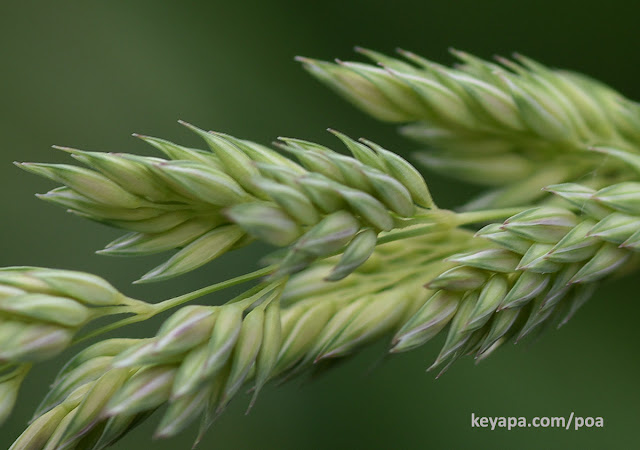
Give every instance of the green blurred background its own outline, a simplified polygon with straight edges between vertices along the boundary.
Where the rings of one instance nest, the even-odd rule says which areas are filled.
[[[638,39],[639,2],[625,1],[405,1],[204,1],[4,1],[0,7],[0,134],[2,141],[0,172],[0,266],[29,264],[83,270],[103,275],[130,295],[156,301],[256,267],[256,249],[228,256],[180,279],[152,286],[128,285],[162,258],[116,259],[92,254],[119,233],[71,216],[34,198],[32,193],[46,191],[53,185],[12,167],[11,160],[65,162],[66,156],[49,148],[53,144],[103,151],[149,152],[144,145],[129,136],[133,131],[196,145],[198,140],[175,122],[179,118],[210,128],[267,143],[282,134],[334,144],[324,129],[332,126],[355,137],[364,136],[407,155],[415,146],[396,137],[393,127],[377,123],[343,102],[305,74],[292,59],[297,54],[326,59],[355,57],[351,49],[356,44],[391,53],[397,45],[441,62],[452,62],[446,48],[452,46],[486,57],[518,51],[552,65],[580,70],[608,82],[632,98],[640,99]],[[438,343],[389,360],[370,371],[383,353],[384,346],[374,347],[314,383],[302,386],[295,383],[266,390],[248,418],[243,415],[247,400],[240,397],[210,431],[200,448],[257,449],[591,448],[639,448],[640,403],[637,375],[640,365],[637,349],[637,278],[630,276],[604,286],[569,325],[531,345],[508,346],[477,367],[469,360],[461,361],[438,381],[424,371],[437,354]],[[470,428],[470,413],[489,416],[568,416],[573,410],[577,416],[602,416],[606,427],[573,431],[542,429],[494,431]],[[26,383],[14,417],[0,430],[0,448],[6,448],[23,428],[61,363],[40,365]],[[432,175],[428,177],[440,204],[453,206],[472,190]],[[148,444],[157,416],[115,446],[120,450]],[[157,449],[189,449],[196,430],[192,428],[177,438],[152,444]],[[158,329],[158,321],[121,330],[119,336],[146,336]],[[220,302],[230,295],[223,293],[207,301]]]

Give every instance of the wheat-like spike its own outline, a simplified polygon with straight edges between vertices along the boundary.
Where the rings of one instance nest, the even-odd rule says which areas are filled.
[[[282,279],[264,283],[223,306],[186,306],[169,318],[152,339],[100,343],[78,355],[59,375],[51,393],[40,408],[36,420],[17,441],[15,448],[30,448],[35,426],[42,427],[43,418],[56,417],[48,423],[47,445],[54,446],[102,448],[126,432],[132,419],[149,413],[165,403],[170,404],[156,432],[157,438],[175,435],[199,416],[203,417],[201,435],[243,385],[255,379],[257,390],[269,379],[286,379],[345,356],[387,333],[394,333],[390,350],[392,354],[418,347],[449,325],[447,339],[433,367],[472,353],[480,360],[511,338],[520,339],[546,322],[566,322],[589,297],[598,280],[618,270],[638,247],[634,245],[640,224],[640,185],[626,183],[596,190],[574,185],[551,186],[548,190],[581,207],[577,212],[555,207],[541,207],[523,211],[502,223],[485,227],[477,234],[498,245],[492,247],[463,231],[449,230],[378,246],[365,266],[341,282],[324,281],[335,265],[331,258],[315,264],[284,283]],[[78,389],[87,389],[87,399],[69,409],[67,399]],[[476,246],[475,252],[455,253]],[[62,408],[68,413],[51,413]],[[443,272],[443,266],[455,267]]]
[[[498,56],[498,65],[459,51],[452,52],[461,62],[453,69],[429,61],[409,52],[399,51],[407,62],[385,56],[368,50],[357,49],[379,65],[340,61],[332,63],[305,58],[298,58],[308,72],[364,111],[383,121],[412,123],[401,128],[403,134],[431,147],[430,152],[417,152],[416,158],[433,170],[470,182],[503,187],[482,196],[466,208],[473,209],[531,203],[541,197],[540,189],[547,185],[576,180],[596,167],[601,175],[614,174],[619,177],[629,177],[628,168],[615,162],[611,164],[582,151],[593,145],[614,147],[637,154],[640,141],[640,107],[603,84],[576,73],[551,69],[518,54],[515,62]]]
[[[203,432],[222,411],[243,385],[254,382],[256,392],[269,380],[287,378],[302,371],[321,367],[329,361],[350,353],[385,334],[395,331],[429,297],[421,285],[437,273],[444,257],[471,245],[472,234],[458,229],[408,239],[412,249],[425,254],[420,260],[407,260],[405,242],[394,242],[378,247],[366,264],[348,278],[337,282],[323,281],[335,266],[335,261],[324,260],[295,276],[286,285],[282,279],[264,283],[222,306],[185,306],[169,317],[152,339],[113,339],[97,343],[81,352],[68,363],[57,377],[49,394],[38,409],[32,424],[11,448],[103,448],[122,436],[136,417],[140,418],[165,403],[169,404],[156,433],[157,438],[175,435],[199,416],[203,416]],[[76,392],[83,392],[87,399],[77,402]],[[443,249],[443,240],[451,240],[447,249]]]
[[[331,258],[312,265],[284,284],[282,279],[264,283],[222,306],[186,306],[167,319],[154,338],[134,341],[107,341],[81,352],[60,374],[49,397],[44,402],[33,425],[18,440],[15,448],[28,448],[43,417],[55,417],[58,422],[48,422],[48,446],[101,448],[127,431],[133,418],[142,417],[165,403],[170,404],[156,432],[156,437],[171,437],[202,415],[201,436],[243,385],[254,380],[257,391],[269,379],[286,379],[309,370],[317,370],[334,360],[346,356],[383,335],[394,333],[389,352],[398,353],[422,345],[449,325],[445,344],[432,368],[446,362],[445,370],[459,357],[469,353],[481,360],[511,338],[520,339],[547,322],[565,323],[589,297],[597,281],[619,269],[639,247],[634,246],[640,225],[640,185],[626,183],[596,190],[574,185],[549,186],[549,190],[581,208],[575,212],[555,207],[541,207],[523,211],[502,223],[485,227],[477,234],[498,245],[493,247],[463,231],[450,230],[378,246],[365,266],[339,283],[324,281],[335,265]],[[69,410],[67,399],[80,389],[87,389],[87,398]],[[455,254],[459,249],[477,246],[475,251]],[[67,415],[51,413],[64,407]]]
[[[131,305],[139,308],[145,305],[141,302],[127,298],[102,278],[81,272],[33,267],[0,267],[0,363],[29,363],[51,358],[67,348],[76,332],[93,319],[109,314],[116,314],[120,312],[132,312]]]
[[[434,292],[431,298],[403,327],[395,336],[392,352],[407,351],[425,343],[450,322],[447,341],[433,366],[473,353],[478,359],[513,337],[520,339],[542,324],[555,320],[563,325],[589,297],[595,288],[595,282],[621,269],[640,248],[640,184],[628,182],[597,190],[574,184],[551,185],[547,190],[567,200],[578,211],[554,207],[542,207],[526,210],[508,219],[502,224],[491,224],[476,234],[502,247],[454,255],[448,259],[458,265],[441,274],[427,285]]]
[[[640,110],[637,105],[606,85],[578,73],[548,68],[522,55],[515,55],[515,62],[498,56],[498,65],[459,51],[451,51],[461,63],[451,68],[434,63],[409,52],[398,50],[407,62],[359,48],[362,53],[378,65],[339,61],[332,63],[302,57],[298,59],[313,76],[330,86],[366,112],[381,120],[393,122],[418,122],[407,132],[437,147],[458,151],[499,153],[521,144],[543,148],[555,147],[567,151],[582,149],[587,145],[607,144],[636,152],[639,141]]]
[[[21,382],[32,364],[53,358],[70,346],[75,335],[92,320],[109,315],[123,313],[143,313],[149,311],[150,306],[140,301],[127,298],[102,278],[82,272],[34,267],[0,267],[0,423],[7,417],[17,396]]]
[[[358,63],[325,63],[302,58],[305,67],[373,116],[392,122],[416,122],[404,131],[446,152],[426,155],[427,163],[463,179],[501,186],[465,207],[476,211],[458,214],[436,208],[422,175],[404,159],[366,140],[355,141],[332,130],[354,156],[345,156],[318,144],[282,137],[277,146],[298,159],[297,163],[266,147],[182,123],[204,139],[212,152],[179,146],[157,138],[141,137],[161,151],[167,159],[63,149],[89,167],[22,163],[20,167],[65,184],[42,196],[78,214],[131,232],[108,245],[105,254],[136,255],[179,249],[171,259],[142,278],[151,282],[184,273],[256,238],[284,249],[272,256],[275,266],[163,302],[156,307],[125,297],[101,279],[84,273],[35,268],[0,268],[0,421],[8,415],[30,363],[52,356],[68,346],[77,330],[94,317],[124,312],[150,316],[226,286],[268,275],[262,282],[222,306],[189,305],[177,310],[150,339],[109,339],[79,352],[62,370],[31,423],[10,449],[107,448],[161,406],[167,405],[155,437],[172,437],[200,416],[199,440],[244,385],[254,385],[252,404],[265,382],[318,372],[384,335],[391,335],[391,354],[419,347],[448,327],[445,343],[431,368],[443,365],[442,373],[458,358],[469,353],[481,361],[510,339],[518,340],[550,323],[563,324],[586,302],[600,280],[637,267],[640,244],[640,167],[640,116],[639,107],[600,83],[577,74],[549,69],[524,57],[491,63],[454,51],[463,64],[452,70],[403,51],[409,63],[360,48],[360,52],[381,63],[382,68]],[[504,222],[487,225],[474,235],[459,226],[507,218]],[[569,183],[597,168],[583,184]],[[518,205],[508,210],[481,210],[502,205]],[[540,202],[540,188],[555,195]],[[43,333],[49,327],[65,339]]]
[[[179,249],[167,262],[147,273],[140,281],[159,281],[190,271],[255,238],[277,246],[293,246],[279,270],[280,275],[303,268],[313,260],[343,249],[360,231],[371,230],[376,233],[403,226],[402,218],[411,218],[420,210],[435,207],[423,177],[404,159],[370,142],[360,143],[332,130],[355,156],[347,156],[320,145],[296,139],[281,138],[279,147],[300,159],[298,164],[265,147],[218,133],[207,132],[185,123],[208,143],[213,153],[182,147],[167,141],[143,136],[138,136],[162,151],[170,160],[132,155],[81,151],[65,148],[74,158],[86,164],[89,169],[66,165],[21,163],[23,169],[66,184],[39,197],[61,205],[82,216],[131,231],[109,244],[99,253],[120,256],[141,255]],[[359,256],[371,251],[376,241],[362,238],[358,240]],[[348,274],[345,262],[339,270],[342,277]],[[355,261],[352,256],[348,267],[356,269]]]

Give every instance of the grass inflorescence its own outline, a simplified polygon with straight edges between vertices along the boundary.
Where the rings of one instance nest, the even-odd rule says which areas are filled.
[[[319,372],[376,340],[387,339],[390,354],[416,349],[441,333],[446,335],[441,351],[429,368],[442,373],[465,354],[481,361],[506,342],[518,340],[553,325],[563,325],[588,300],[600,281],[636,269],[640,251],[640,108],[605,85],[576,73],[548,68],[523,56],[489,62],[455,50],[459,63],[452,69],[400,50],[403,60],[358,48],[379,65],[298,58],[309,72],[366,112],[383,121],[405,124],[400,132],[428,146],[415,156],[431,170],[491,188],[455,211],[438,208],[421,173],[402,157],[366,139],[354,140],[332,129],[349,154],[300,139],[280,138],[275,149],[180,122],[203,139],[209,150],[190,148],[155,137],[134,135],[158,149],[162,157],[94,152],[58,147],[83,165],[18,163],[19,167],[63,184],[40,197],[77,215],[127,231],[97,253],[114,256],[138,256],[173,251],[173,256],[141,277],[139,282],[159,282],[190,272],[231,251],[260,240],[276,248],[264,269],[154,304],[128,298],[99,277],[85,273],[39,268],[0,269],[0,421],[7,417],[18,395],[20,385],[32,366],[81,341],[175,308],[153,337],[142,339],[117,338],[100,341],[80,351],[59,373],[33,419],[11,449],[107,448],[159,408],[164,407],[155,437],[173,437],[196,419],[201,423],[198,441],[240,390],[252,388],[251,408],[264,384]],[[194,304],[198,297],[251,280],[260,281],[223,305]],[[128,313],[128,317],[83,335],[80,330],[94,318]]]

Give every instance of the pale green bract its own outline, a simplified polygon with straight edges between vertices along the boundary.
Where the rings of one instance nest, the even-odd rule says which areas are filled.
[[[174,250],[168,260],[142,277],[141,282],[163,281],[198,268],[228,252],[258,240],[275,247],[263,269],[154,304],[128,298],[100,278],[86,273],[37,268],[0,268],[0,423],[18,399],[18,388],[32,366],[85,339],[155,315],[221,289],[260,278],[260,282],[223,305],[191,304],[177,309],[150,339],[104,339],[80,351],[59,373],[32,421],[11,449],[102,449],[111,445],[165,404],[154,437],[170,437],[200,419],[198,442],[236,394],[248,386],[254,388],[250,408],[265,383],[321,371],[373,341],[387,336],[390,354],[417,348],[442,332],[447,339],[432,366],[441,374],[464,354],[482,360],[505,343],[566,322],[589,298],[600,281],[636,269],[640,260],[640,108],[602,84],[578,74],[550,69],[519,55],[516,63],[500,58],[497,65],[457,51],[461,64],[453,70],[403,51],[406,61],[359,49],[380,66],[357,63],[327,63],[300,57],[307,70],[359,107],[382,121],[407,123],[401,132],[430,146],[414,155],[429,168],[466,181],[496,187],[456,212],[436,207],[423,176],[407,160],[367,140],[357,141],[331,129],[351,155],[307,141],[280,137],[277,151],[252,142],[183,124],[203,138],[210,150],[186,147],[157,138],[135,135],[160,150],[162,158],[61,148],[86,166],[22,163],[18,166],[64,185],[38,197],[62,206],[77,215],[128,231],[98,253],[116,256],[139,256]],[[130,316],[83,335],[80,329],[94,318],[124,313]]]

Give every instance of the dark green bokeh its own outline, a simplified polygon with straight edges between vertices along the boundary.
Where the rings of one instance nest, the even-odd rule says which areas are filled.
[[[267,143],[280,134],[331,143],[335,141],[322,130],[332,126],[355,137],[365,136],[405,155],[415,147],[397,137],[392,127],[376,123],[344,103],[307,76],[292,59],[298,54],[321,58],[351,58],[353,44],[390,52],[398,45],[442,62],[452,61],[445,51],[450,45],[486,57],[518,51],[552,65],[576,69],[608,82],[632,98],[640,98],[637,22],[640,6],[637,2],[507,1],[350,1],[294,2],[281,1],[136,1],[4,2],[0,7],[0,137],[2,141],[0,172],[0,266],[28,264],[85,270],[103,275],[130,295],[156,301],[255,267],[258,252],[244,251],[177,280],[154,286],[128,286],[160,258],[119,259],[96,256],[92,252],[118,233],[64,214],[61,210],[36,200],[31,194],[45,191],[53,185],[21,172],[9,164],[14,160],[65,161],[65,155],[48,148],[52,143],[92,150],[148,152],[144,145],[128,136],[134,131],[194,144],[198,141],[174,121],[178,119]],[[302,387],[295,383],[265,391],[251,415],[243,417],[246,400],[240,397],[214,427],[200,447],[222,449],[421,448],[637,448],[640,417],[637,340],[637,278],[630,276],[602,287],[596,297],[561,331],[550,333],[533,345],[509,346],[476,368],[469,359],[457,364],[440,381],[423,372],[436,355],[438,344],[390,359],[370,370],[384,353],[384,346],[374,347],[318,381]],[[470,413],[492,416],[568,416],[572,410],[579,416],[604,416],[605,428],[574,431],[547,429],[493,431],[470,428]],[[20,433],[59,366],[60,362],[39,366],[26,383],[14,417],[0,431],[0,448],[5,448]],[[430,175],[431,188],[441,204],[454,205],[471,190]],[[123,450],[148,444],[155,420],[148,422],[115,447]],[[177,438],[153,443],[156,450],[190,448],[195,432],[194,427]],[[122,336],[144,336],[155,332],[157,322],[120,330]],[[209,301],[220,302],[229,297],[221,294]]]

